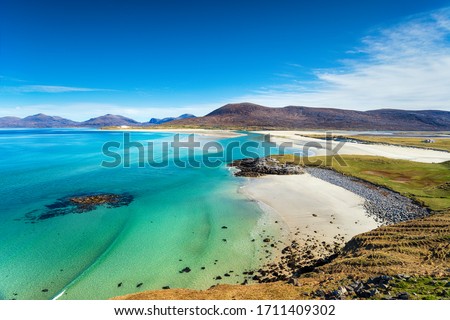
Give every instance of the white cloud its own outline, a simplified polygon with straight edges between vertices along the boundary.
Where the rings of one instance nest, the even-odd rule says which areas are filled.
[[[237,101],[249,101],[271,106],[300,105],[347,108],[363,110],[378,108],[431,109],[450,110],[450,7],[412,17],[395,26],[378,30],[375,34],[362,38],[362,47],[349,51],[352,58],[343,61],[341,68],[316,71],[314,83],[305,83],[294,81],[280,85],[263,88],[250,94],[236,98]]]

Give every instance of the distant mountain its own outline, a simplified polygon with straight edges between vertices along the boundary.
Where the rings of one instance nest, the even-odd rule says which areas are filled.
[[[17,117],[14,117],[9,116],[5,117],[0,117],[0,127],[7,128],[15,128],[20,127],[20,124],[22,119]]]
[[[92,118],[79,124],[79,126],[88,127],[95,127],[116,126],[120,126],[124,125],[129,126],[137,126],[141,125],[141,123],[132,119],[118,115],[107,114],[107,115],[102,116],[94,118]]]
[[[289,106],[282,108],[272,108],[250,103],[241,103],[237,104],[228,104],[210,113],[203,117],[171,121],[170,126],[188,126],[234,128],[249,128],[254,127],[272,129],[323,129],[346,130],[422,130],[426,131],[435,130],[450,130],[450,112],[429,110],[421,111],[414,111],[390,109],[384,109],[368,111],[358,111],[329,108],[317,108],[293,106]]]
[[[92,118],[83,122],[78,122],[55,116],[49,116],[42,113],[26,117],[22,119],[17,117],[0,117],[0,128],[52,128],[75,127],[96,127],[119,126],[140,126],[152,124],[153,125],[170,122],[171,121],[191,118],[195,118],[195,116],[191,114],[184,114],[178,117],[159,119],[152,118],[150,122],[142,123],[126,117],[118,115],[107,114],[103,116]]]
[[[74,127],[78,125],[78,122],[55,116],[48,116],[44,114],[40,113],[35,115],[29,116],[22,119],[15,117],[4,117],[0,118],[0,127],[9,128],[17,127],[32,128],[39,128],[62,127]]]
[[[158,125],[164,127],[184,127],[189,126],[213,128],[232,128],[253,129],[257,128],[276,129],[318,129],[341,130],[384,130],[397,131],[401,130],[410,131],[445,131],[450,130],[450,112],[430,110],[414,111],[391,109],[384,109],[368,111],[358,111],[329,108],[317,108],[298,106],[289,106],[282,108],[272,108],[250,103],[240,103],[236,104],[228,104],[215,110],[203,117],[196,117],[190,114],[184,114],[178,117],[160,119],[152,118],[149,122],[141,123],[132,119],[117,115],[108,114],[82,122],[77,122],[59,117],[39,114],[20,119],[16,117],[6,117],[0,118],[0,127],[7,128],[17,127],[38,128],[61,127],[94,127],[117,126],[151,126]]]
[[[179,120],[192,118],[196,118],[196,116],[192,114],[183,114],[178,117],[169,117],[161,119],[155,118],[151,118],[149,122],[149,124],[156,125],[165,123],[170,122],[175,120]]]
[[[131,125],[138,126],[142,124],[134,120],[122,116],[109,114],[95,118],[92,118],[83,122],[78,122],[55,116],[49,116],[42,113],[30,116],[21,119],[16,117],[4,117],[0,118],[0,127],[5,128],[53,128],[76,127],[95,127],[112,126]]]

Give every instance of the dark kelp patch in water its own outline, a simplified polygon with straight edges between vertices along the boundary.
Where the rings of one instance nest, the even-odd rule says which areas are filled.
[[[104,193],[106,194],[89,194],[77,195],[61,198],[56,201],[52,204],[46,205],[44,210],[34,210],[26,214],[23,220],[33,223],[52,218],[69,214],[82,214],[94,210],[99,206],[103,206],[107,208],[116,208],[129,205],[134,199],[132,195],[126,193],[120,194]]]

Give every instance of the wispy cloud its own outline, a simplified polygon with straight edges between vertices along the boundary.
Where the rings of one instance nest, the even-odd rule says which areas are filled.
[[[320,70],[314,70],[315,81],[308,83],[297,81],[291,81],[281,85],[263,88],[243,97],[239,97],[235,100],[245,100],[273,106],[296,105],[304,105],[366,109],[386,107],[393,107],[411,109],[432,109],[450,110],[450,7],[409,18],[396,25],[378,30],[361,40],[361,47],[350,50],[348,59],[344,60],[340,68]]]
[[[47,85],[22,85],[18,86],[4,86],[0,87],[0,91],[6,93],[59,93],[82,92],[88,92],[109,91],[113,91],[115,90],[107,89],[79,87],[63,86]]]

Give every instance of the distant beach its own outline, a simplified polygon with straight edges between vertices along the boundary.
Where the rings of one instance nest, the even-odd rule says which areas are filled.
[[[229,138],[245,136],[246,135],[242,133],[238,133],[233,130],[221,130],[217,129],[213,130],[207,129],[163,129],[159,128],[157,129],[147,128],[143,129],[137,128],[131,128],[129,129],[125,127],[123,128],[113,129],[109,129],[106,131],[117,131],[121,132],[129,130],[129,131],[136,132],[165,133],[172,133],[191,134],[195,134],[212,138]]]
[[[369,155],[380,156],[395,159],[401,159],[420,162],[431,163],[438,163],[450,160],[450,153],[441,151],[421,149],[419,148],[405,147],[390,145],[368,144],[363,144],[351,142],[347,142],[337,149],[339,154],[364,155]],[[307,137],[303,135],[317,134],[320,131],[256,131],[254,132],[266,135],[270,133],[272,141],[278,144],[285,142],[291,143],[296,147],[301,148],[309,143],[308,150],[318,156],[327,154],[327,142],[321,139]],[[338,146],[339,141],[331,141],[330,145],[333,149]],[[317,145],[321,146],[319,149]]]

